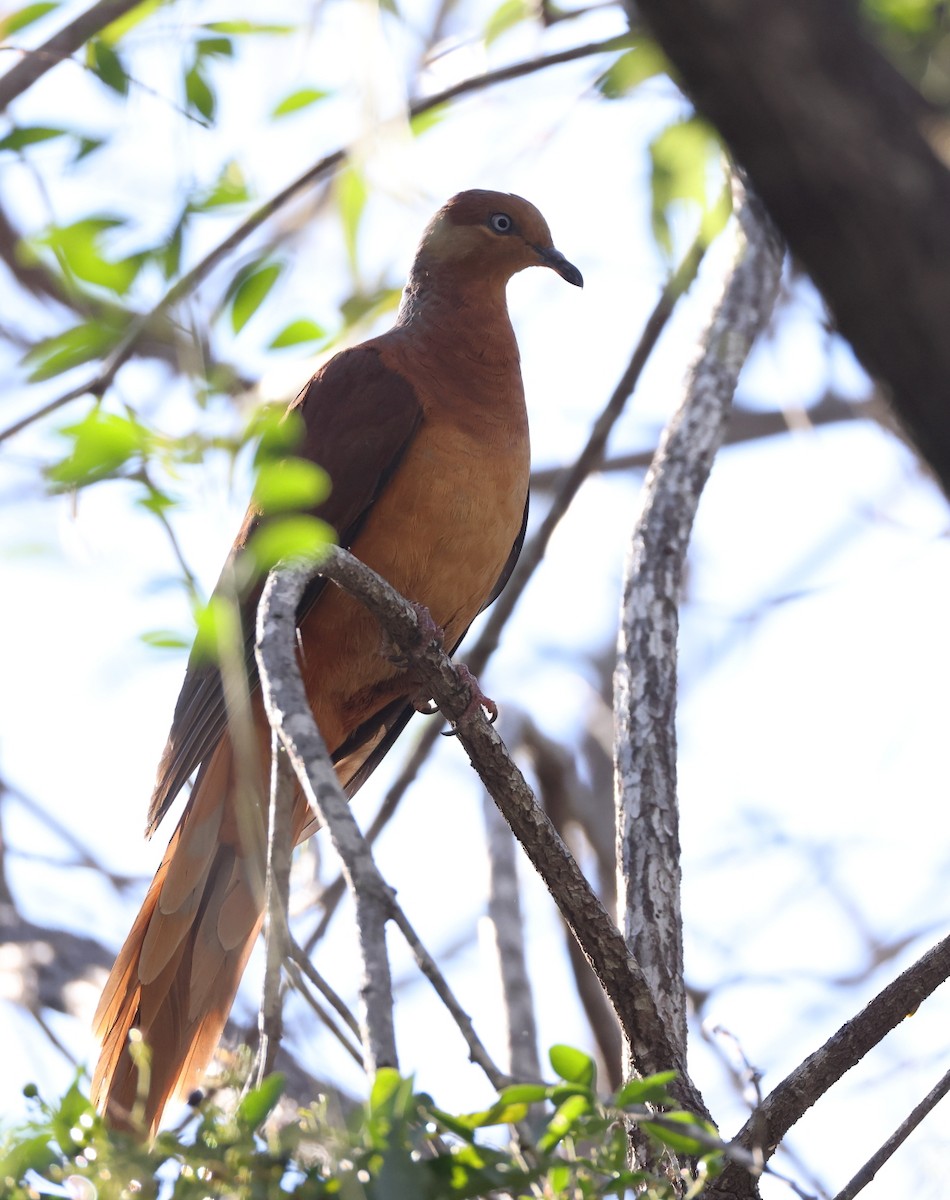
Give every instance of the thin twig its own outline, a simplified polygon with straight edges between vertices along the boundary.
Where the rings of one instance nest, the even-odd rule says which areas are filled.
[[[525,933],[513,836],[499,809],[487,793],[483,793],[483,809],[489,865],[488,915],[494,934],[494,944],[504,1001],[503,1009],[507,1031],[509,1066],[511,1074],[519,1080],[541,1079],[536,1016],[525,944]]]
[[[872,1180],[883,1165],[923,1120],[950,1091],[950,1071],[948,1071],[936,1085],[912,1111],[904,1121],[836,1196],[833,1200],[852,1200]]]
[[[293,848],[292,814],[295,795],[295,776],[280,745],[276,732],[272,732],[271,771],[265,894],[265,968],[261,1002],[258,1017],[259,1040],[256,1071],[258,1087],[273,1070],[282,1032],[281,967],[288,950],[289,938],[288,915],[290,874]]]
[[[359,1038],[360,1033],[359,1024],[344,1001],[317,970],[304,950],[295,940],[291,939],[289,946],[290,960],[296,965],[339,1015],[353,1034]]]
[[[397,1067],[391,975],[385,939],[385,925],[391,909],[391,891],[378,871],[340,787],[323,740],[312,717],[296,659],[296,612],[305,584],[301,571],[274,571],[268,576],[258,611],[256,652],[265,710],[285,749],[306,797],[320,823],[326,826],[354,897],[363,970],[360,991],[363,1004],[362,1037],[364,1068],[372,1078],[381,1067]]]

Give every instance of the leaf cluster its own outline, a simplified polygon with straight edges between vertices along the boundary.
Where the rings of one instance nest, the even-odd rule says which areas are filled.
[[[594,1062],[585,1054],[568,1046],[554,1046],[549,1058],[560,1079],[554,1084],[516,1083],[504,1088],[491,1108],[475,1113],[449,1114],[394,1070],[384,1069],[376,1075],[368,1100],[345,1121],[331,1119],[326,1101],[290,1114],[281,1111],[283,1077],[276,1073],[246,1095],[231,1114],[204,1104],[181,1130],[163,1132],[150,1144],[108,1128],[83,1095],[77,1080],[55,1106],[43,1102],[32,1088],[26,1090],[36,1110],[32,1119],[0,1142],[0,1187],[11,1200],[27,1200],[66,1187],[69,1194],[119,1200],[132,1195],[183,1200],[214,1195],[242,1200],[409,1197],[425,1200],[460,1200],[480,1196],[569,1196],[591,1200],[635,1192],[648,1200],[669,1200],[673,1188],[661,1171],[633,1170],[628,1166],[628,1129],[632,1120],[644,1127],[660,1152],[665,1145],[698,1161],[686,1194],[695,1196],[722,1165],[713,1132],[687,1114],[669,1109],[669,1073],[631,1082],[604,1103],[596,1095]],[[517,1139],[485,1138],[486,1129],[518,1126]]]

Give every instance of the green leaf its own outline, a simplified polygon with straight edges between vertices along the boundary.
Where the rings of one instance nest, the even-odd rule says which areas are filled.
[[[118,17],[100,31],[99,38],[108,45],[113,47],[117,44],[132,30],[160,7],[164,0],[143,0],[127,12]]]
[[[903,32],[918,35],[927,33],[932,30],[944,12],[944,0],[864,0],[863,7],[872,18]]]
[[[188,649],[191,640],[179,631],[164,629],[157,629],[144,632],[140,635],[140,639],[144,644],[153,648],[179,650]]]
[[[106,139],[84,136],[80,136],[78,140],[78,147],[73,162],[78,162],[90,155],[105,144]]]
[[[243,637],[240,618],[236,605],[229,597],[217,593],[212,595],[206,604],[197,608],[195,613],[196,631],[191,654],[196,662],[218,662],[223,656],[226,660],[234,654],[243,654]],[[222,655],[222,648],[229,649],[231,653]]]
[[[63,487],[77,487],[86,486],[116,474],[130,459],[139,455],[148,445],[148,434],[144,427],[131,418],[105,412],[97,405],[79,422],[62,428],[58,431],[71,443],[70,450],[64,458],[47,469],[46,475],[53,484]]]
[[[27,352],[22,361],[24,366],[33,367],[28,376],[29,382],[37,382],[51,378],[84,363],[101,358],[112,349],[121,337],[122,330],[103,321],[93,321],[80,324],[52,337],[43,340],[35,345]]]
[[[269,349],[279,349],[322,340],[327,336],[325,329],[311,320],[302,318],[291,322],[282,328],[269,344]]]
[[[632,1079],[618,1091],[612,1101],[613,1106],[621,1108],[637,1104],[668,1102],[667,1085],[677,1078],[677,1072],[673,1070],[659,1073],[640,1079]]]
[[[275,118],[297,112],[326,98],[332,94],[328,90],[312,88],[303,88],[289,94],[281,100],[273,110],[271,116]]]
[[[283,560],[302,559],[310,560],[319,555],[321,549],[335,542],[335,531],[326,522],[304,514],[267,520],[250,538],[247,549],[258,571],[263,574]]]
[[[128,94],[130,82],[129,77],[117,52],[107,42],[97,37],[86,44],[86,64],[100,79],[104,84],[117,93],[124,96]]]
[[[223,166],[215,182],[204,195],[191,201],[188,206],[190,211],[201,212],[228,205],[245,203],[251,198],[240,163],[232,159]]]
[[[668,62],[656,44],[649,38],[640,38],[634,47],[623,52],[596,81],[595,85],[600,93],[607,99],[618,99],[626,96],[646,80],[669,71]]]
[[[377,1071],[369,1094],[368,1105],[371,1114],[392,1114],[395,1109],[405,1107],[407,1081],[395,1068],[382,1068]],[[409,1092],[411,1095],[411,1082]]]
[[[588,1095],[572,1095],[561,1104],[548,1124],[544,1132],[538,1140],[538,1149],[545,1152],[549,1151],[573,1131],[578,1119],[590,1111],[592,1106]]]
[[[186,72],[184,80],[186,101],[188,106],[196,111],[209,123],[213,123],[216,107],[216,97],[205,77],[197,60],[190,69]]]
[[[263,302],[283,270],[283,263],[271,262],[262,264],[255,264],[239,273],[229,289],[231,300],[230,308],[232,329],[235,334],[240,332]]]
[[[7,15],[0,19],[0,40],[5,40],[15,33],[32,24],[59,7],[59,3],[49,2],[47,3],[35,3],[29,4]]]
[[[534,15],[535,10],[528,0],[502,0],[501,4],[495,9],[489,17],[484,28],[483,35],[485,46],[488,47],[504,33],[518,24]]]
[[[545,1084],[514,1084],[503,1089],[499,1094],[499,1104],[529,1104],[539,1102],[548,1098],[549,1089]]]
[[[248,442],[256,439],[258,443],[252,464],[258,469],[266,462],[281,459],[290,454],[301,444],[305,431],[303,418],[296,409],[285,411],[283,405],[275,403],[263,406],[253,413],[245,431],[243,441]]]
[[[35,144],[63,136],[69,132],[63,128],[40,126],[25,126],[23,127],[15,127],[0,140],[0,151],[7,150],[19,151],[26,146]]]
[[[596,1072],[596,1065],[591,1057],[578,1049],[558,1043],[550,1048],[549,1057],[552,1067],[562,1079],[588,1088],[593,1086]]]
[[[122,218],[107,216],[92,216],[80,220],[70,225],[52,228],[32,240],[37,244],[48,246],[56,255],[69,273],[80,280],[102,287],[121,295],[127,292],[140,270],[143,260],[139,254],[120,259],[111,259],[104,255],[101,245],[104,236],[124,223]]]
[[[337,176],[335,186],[335,195],[343,230],[345,244],[352,274],[358,276],[358,265],[357,248],[359,227],[368,195],[368,191],[364,176],[356,167],[351,165]]]
[[[449,103],[435,105],[410,117],[409,125],[411,133],[418,138],[439,124],[449,112],[451,107]]]
[[[212,22],[205,24],[203,28],[216,32],[233,35],[261,34],[268,35],[285,35],[295,32],[296,27],[292,25],[257,23],[249,20],[233,20]]]
[[[709,1151],[708,1144],[694,1135],[691,1131],[699,1129],[711,1137],[718,1138],[718,1134],[714,1127],[687,1112],[676,1111],[663,1114],[663,1122],[641,1122],[640,1127],[661,1143],[677,1153],[697,1157]],[[677,1124],[683,1126],[682,1131],[676,1128]]]
[[[234,56],[234,46],[230,38],[218,36],[200,39],[195,44],[195,49],[198,57],[215,57],[230,58]]]
[[[653,232],[659,246],[669,255],[673,253],[671,219],[672,211],[679,204],[690,203],[698,207],[702,218],[709,206],[710,167],[719,156],[719,144],[710,126],[696,117],[668,126],[654,139],[649,148],[652,166],[651,179]]]
[[[358,292],[347,298],[339,307],[347,327],[362,319],[372,319],[397,307],[402,295],[401,288],[382,288],[370,293]]]
[[[330,494],[330,481],[327,472],[309,460],[296,457],[288,457],[262,464],[258,472],[253,491],[253,502],[265,513],[293,510],[298,511],[315,507]]]
[[[275,1108],[281,1097],[285,1082],[285,1076],[278,1071],[267,1076],[258,1087],[250,1091],[243,1099],[237,1109],[235,1117],[238,1124],[250,1130],[257,1130]]]

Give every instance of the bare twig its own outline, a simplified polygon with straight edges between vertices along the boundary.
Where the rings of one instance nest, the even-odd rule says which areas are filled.
[[[259,1038],[256,1075],[258,1087],[273,1070],[282,1032],[282,1009],[281,968],[289,947],[288,906],[289,902],[289,882],[293,848],[292,812],[295,795],[295,776],[276,734],[272,731],[272,749],[265,894],[265,974],[258,1018]]]
[[[739,373],[756,337],[769,318],[781,278],[782,248],[761,207],[739,193],[737,208],[738,257],[704,339],[704,351],[692,369],[684,400],[667,428],[646,481],[641,513],[634,531],[625,577],[615,682],[615,787],[617,807],[618,883],[627,941],[647,975],[659,1010],[681,1058],[686,1054],[686,1001],[683,973],[676,765],[676,652],[679,596],[690,532],[699,498],[721,440]]]
[[[852,1200],[875,1176],[880,1169],[921,1122],[950,1091],[950,1072],[947,1072],[942,1078],[860,1170],[836,1196],[833,1200]]]
[[[510,829],[496,806],[486,792],[483,805],[489,865],[488,917],[494,934],[494,943],[504,1002],[504,1013],[507,1029],[509,1067],[512,1075],[519,1080],[536,1080],[542,1078],[538,1050],[537,1029],[530,975],[528,971],[514,840]]]

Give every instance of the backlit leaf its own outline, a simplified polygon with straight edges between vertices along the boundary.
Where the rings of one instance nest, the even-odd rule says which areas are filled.
[[[0,19],[0,40],[5,40],[11,35],[27,27],[59,7],[58,3],[53,2],[29,4],[5,16]]]
[[[210,123],[214,118],[216,107],[216,98],[202,71],[197,60],[194,65],[186,72],[184,81],[185,87],[185,95],[188,106],[196,111]]]
[[[668,71],[668,64],[665,57],[653,41],[646,38],[638,39],[636,45],[622,53],[596,81],[596,86],[605,99],[616,99],[626,96],[646,80]]]
[[[343,229],[344,239],[351,270],[355,277],[358,273],[357,246],[359,226],[368,196],[368,190],[362,173],[355,167],[351,165],[338,175],[335,184],[335,194]]]
[[[261,305],[283,270],[283,264],[276,262],[269,262],[240,273],[232,287],[231,310],[231,323],[233,331],[238,334]]]
[[[105,85],[120,95],[127,95],[129,88],[129,77],[117,52],[107,42],[97,37],[86,44],[86,63]]]
[[[526,0],[502,0],[501,4],[493,11],[485,25],[483,36],[486,47],[490,45],[505,32],[519,23],[534,15],[536,9]]]
[[[266,513],[291,510],[302,510],[314,507],[326,498],[330,491],[330,481],[327,472],[309,460],[293,456],[263,463],[258,472],[253,491],[253,501]]]
[[[314,517],[305,515],[295,515],[266,521],[250,538],[247,549],[259,572],[264,573],[284,559],[309,559],[317,555],[322,548],[334,543],[335,531],[325,522]]]
[[[32,368],[28,376],[30,382],[46,380],[84,363],[99,359],[109,352],[119,340],[122,330],[103,321],[93,321],[82,323],[54,336],[44,339],[32,347],[23,358],[23,365]]]
[[[127,12],[118,17],[100,31],[99,38],[110,46],[115,46],[123,37],[160,7],[164,0],[143,0]]]
[[[147,445],[148,435],[144,427],[129,417],[105,412],[97,405],[78,423],[64,427],[58,432],[71,443],[69,452],[61,461],[50,466],[46,473],[53,484],[66,487],[85,486],[113,475],[131,459],[139,454]]]
[[[593,1086],[596,1070],[595,1063],[591,1057],[576,1048],[561,1044],[550,1047],[549,1056],[552,1067],[563,1080],[586,1087]]]
[[[286,325],[274,338],[269,345],[269,349],[278,349],[321,340],[327,336],[325,329],[310,319],[298,319]]]
[[[291,93],[278,103],[272,113],[272,117],[278,117],[293,113],[310,106],[329,96],[330,92],[326,90],[313,88],[303,88]]]
[[[50,140],[65,135],[68,131],[61,128],[42,126],[26,126],[22,127],[15,127],[0,140],[0,151],[7,150],[19,151],[26,146]]]

